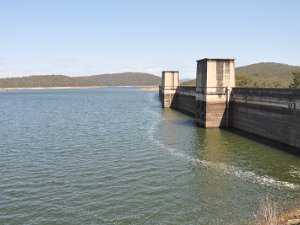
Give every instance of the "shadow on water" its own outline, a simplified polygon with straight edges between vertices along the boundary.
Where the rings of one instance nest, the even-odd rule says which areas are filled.
[[[221,129],[221,130],[230,132],[253,141],[257,142],[264,145],[284,152],[290,154],[300,157],[300,149],[289,145],[285,144],[263,137],[244,131],[234,128],[231,128],[227,129]],[[190,115],[190,114],[180,110],[176,109],[177,110],[169,109],[164,109],[165,112],[166,110],[166,115],[171,117],[172,114],[176,114],[175,112],[177,112],[182,113],[185,115],[183,119],[177,119],[172,122],[176,124],[185,127],[193,127],[206,130],[220,130],[218,129],[208,129],[200,128],[197,124],[194,118],[194,115]],[[215,131],[211,132],[211,131],[208,133],[213,133],[217,131]]]
[[[189,127],[193,127],[197,128],[197,124],[195,124],[193,120],[181,119],[179,120],[175,120],[174,123],[180,126],[188,127],[191,128]]]
[[[284,144],[273,140],[262,137],[261,137],[257,135],[240,130],[238,129],[232,128],[228,130],[233,133],[247,138],[256,142],[258,142],[272,148],[274,148],[296,156],[300,157],[300,149],[295,147]]]

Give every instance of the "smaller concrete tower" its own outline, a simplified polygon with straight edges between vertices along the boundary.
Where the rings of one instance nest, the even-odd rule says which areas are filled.
[[[197,123],[201,126],[209,128],[210,127],[229,127],[229,100],[231,88],[235,86],[235,68],[234,59],[205,58],[197,61],[196,93],[197,107],[196,117],[197,119]]]
[[[175,107],[176,104],[174,100],[174,96],[176,92],[176,90],[179,84],[179,72],[177,71],[163,71],[162,74],[162,83],[160,87],[160,97],[162,101],[162,107],[166,108],[171,107]]]

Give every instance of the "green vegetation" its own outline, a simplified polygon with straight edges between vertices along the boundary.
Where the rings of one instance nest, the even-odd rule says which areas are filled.
[[[275,87],[288,88],[292,81],[293,72],[300,71],[300,67],[277,63],[260,63],[254,64],[248,66],[240,67],[236,69],[236,85],[242,87]]]
[[[189,81],[185,81],[180,84],[183,86],[196,86],[196,80],[187,80]]]
[[[108,74],[89,76],[76,77],[72,77],[60,75],[46,75],[34,76],[11,78],[6,78],[0,79],[0,88],[10,88],[33,87],[63,87],[86,86],[154,86],[159,85],[160,81],[160,77],[151,74],[143,73],[118,73],[114,74]]]
[[[155,86],[160,84],[160,77],[151,74],[143,73],[117,73],[115,74],[107,74],[90,76],[72,77],[61,75],[46,75],[0,79],[0,88],[11,88],[34,87],[58,87],[91,86]],[[237,68],[236,69],[236,87],[252,87],[285,88],[289,87],[294,88],[300,88],[300,67],[276,63],[259,63]],[[190,80],[181,83],[181,85],[188,86],[196,86],[196,80]]]
[[[291,84],[290,83],[290,88],[300,88],[300,72],[293,72],[293,80]]]
[[[257,63],[259,64],[254,64],[242,67],[236,68],[236,86],[241,87],[250,87],[285,88],[290,87],[295,80],[295,76],[299,76],[296,78],[299,82],[300,85],[300,79],[299,75],[294,75],[295,71],[300,71],[300,67],[277,63]],[[191,80],[182,83],[182,85],[191,86],[196,86],[196,80]],[[294,87],[300,87],[300,86],[293,86]]]

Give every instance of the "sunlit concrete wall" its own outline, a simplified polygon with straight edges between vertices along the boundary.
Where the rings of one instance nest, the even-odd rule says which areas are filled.
[[[196,94],[197,106],[196,118],[199,125],[207,128],[222,127],[228,127],[229,122],[228,113],[229,99],[231,88],[235,86],[235,66],[234,59],[208,58],[197,60]]]
[[[162,107],[166,108],[171,107],[176,107],[176,102],[174,99],[174,95],[175,97],[176,90],[179,84],[179,72],[177,71],[163,71],[162,74],[162,80],[159,92],[160,92],[160,98],[162,102]]]

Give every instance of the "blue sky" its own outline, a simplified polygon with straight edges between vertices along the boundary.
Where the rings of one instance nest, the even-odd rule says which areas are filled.
[[[193,0],[22,0],[0,0],[0,77],[22,76],[34,74],[62,74],[75,76],[130,71],[150,72],[160,76],[162,70],[179,70],[181,78],[195,78],[196,60],[207,57],[236,57],[236,65],[241,66],[261,62],[278,62],[293,65],[300,65],[300,0],[251,0],[247,1],[219,0],[209,1]]]

